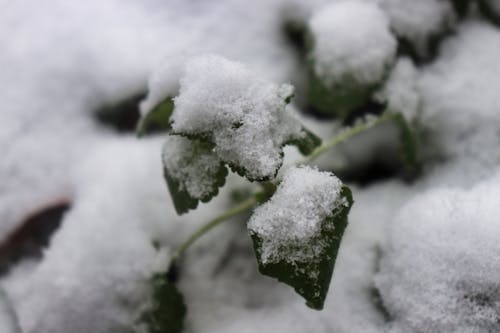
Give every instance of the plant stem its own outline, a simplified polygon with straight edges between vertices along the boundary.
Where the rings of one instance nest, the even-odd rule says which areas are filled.
[[[354,126],[349,129],[344,131],[318,147],[308,156],[302,161],[297,164],[307,164],[315,160],[320,156],[332,148],[352,137],[365,131],[382,123],[383,123],[392,118],[392,114],[388,113],[384,113],[384,114],[373,121],[364,122]]]
[[[174,261],[182,254],[199,238],[211,229],[228,219],[241,213],[255,206],[258,202],[256,196],[253,196],[248,199],[242,202],[238,205],[229,210],[203,225],[197,230],[183,243],[178,247],[172,255],[171,261]]]
[[[253,207],[258,203],[260,198],[267,193],[269,195],[273,193],[276,185],[272,183],[262,183],[264,191],[258,193],[217,217],[202,226],[192,234],[191,234],[187,240],[178,247],[172,255],[171,261],[174,261],[188,249],[197,239],[216,226],[230,218],[239,214]],[[302,161],[296,164],[307,164],[313,161],[332,148],[350,138],[382,123],[388,120],[392,119],[393,115],[389,113],[385,113],[375,120],[361,123],[349,129],[344,131],[323,144],[317,148],[308,156]]]

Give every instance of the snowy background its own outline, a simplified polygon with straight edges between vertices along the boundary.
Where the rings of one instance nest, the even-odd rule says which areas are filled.
[[[99,119],[96,111],[147,92],[149,78],[163,66],[201,53],[214,53],[244,63],[260,76],[277,84],[290,83],[296,87],[298,104],[294,107],[301,112],[300,92],[305,86],[303,63],[282,28],[286,22],[307,22],[333,1],[261,0],[252,1],[226,0],[214,2],[195,0],[18,1],[1,0],[0,5],[0,241],[2,267],[11,250],[9,243],[29,218],[52,207],[69,206],[41,256],[24,258],[3,269],[0,281],[0,333],[134,332],[135,323],[150,294],[149,277],[165,268],[169,252],[195,228],[228,208],[231,188],[246,184],[232,175],[217,199],[185,215],[177,216],[162,177],[161,154],[163,135],[137,139],[132,129],[119,131]],[[394,177],[367,184],[349,183],[356,199],[341,247],[325,308],[319,312],[308,309],[301,298],[286,286],[259,275],[243,219],[225,224],[212,232],[189,251],[180,268],[178,285],[188,306],[185,332],[496,332],[500,330],[500,142],[500,30],[473,5],[465,18],[457,13],[449,0],[368,0],[360,6],[380,6],[394,33],[412,42],[421,60],[414,67],[407,58],[398,58],[402,73],[394,81],[396,99],[419,105],[422,141],[423,171],[412,183]],[[320,168],[362,167],[375,156],[368,143],[375,139],[383,143],[390,129],[376,129],[346,143],[320,161]],[[327,139],[337,132],[339,124],[309,118],[303,120],[312,131]],[[434,31],[447,31],[433,57],[426,37]],[[498,10],[497,0],[484,1],[492,6]],[[286,158],[297,158],[292,148]],[[365,22],[369,27],[379,23]]]

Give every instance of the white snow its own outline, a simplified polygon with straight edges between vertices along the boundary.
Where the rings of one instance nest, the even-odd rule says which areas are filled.
[[[388,16],[392,27],[397,35],[409,41],[415,48],[418,55],[424,57],[428,55],[430,46],[430,38],[442,34],[446,34],[454,25],[456,18],[451,1],[434,0],[421,0],[417,1],[399,0],[377,0]]]
[[[288,141],[302,135],[300,123],[287,113],[285,100],[293,96],[293,87],[287,84],[279,86],[261,79],[240,63],[231,61],[216,55],[209,55],[192,58],[186,65],[185,73],[181,80],[180,95],[174,99],[175,108],[172,117],[172,128],[175,132],[206,137],[215,144],[215,152],[221,160],[244,170],[250,179],[273,178],[282,163],[282,145]]]
[[[500,281],[498,277],[498,271],[500,263],[500,245],[498,238],[500,227],[498,198],[500,197],[500,175],[469,190],[447,188],[434,190],[420,195],[405,205],[390,225],[388,244],[384,247],[380,270],[376,277],[376,282],[386,306],[394,322],[392,332],[437,331],[472,332],[494,332],[499,328],[500,308]]]
[[[421,105],[421,95],[418,86],[418,72],[411,59],[404,57],[398,60],[392,71],[381,92],[379,97],[382,101],[387,103],[387,109],[393,112],[401,112],[409,122],[415,119],[419,113]]]
[[[187,191],[193,198],[201,199],[208,196],[216,190],[216,177],[220,167],[221,161],[213,151],[212,147],[204,145],[197,141],[193,141],[183,137],[174,135],[169,135],[163,146],[163,162],[172,178],[179,182],[179,189]]]
[[[373,3],[377,2],[397,35],[411,39],[422,49],[427,48],[425,37],[437,30],[457,25],[456,34],[446,38],[434,63],[416,68],[417,92],[422,95],[421,119],[426,135],[422,148],[427,157],[423,174],[412,184],[385,180],[368,187],[352,187],[355,201],[340,251],[324,311],[312,313],[290,289],[259,274],[244,224],[248,217],[243,214],[215,229],[189,250],[181,266],[178,286],[185,296],[188,309],[186,332],[339,332],[429,331],[430,324],[442,331],[468,329],[473,332],[500,331],[491,318],[498,317],[498,273],[494,270],[498,253],[498,223],[495,219],[499,182],[496,169],[500,163],[499,140],[500,34],[498,28],[478,16],[454,23],[448,1],[334,1],[260,0],[245,2],[240,0],[202,1],[118,0],[74,2],[55,0],[41,2],[0,0],[0,158],[0,245],[30,214],[62,200],[73,204],[40,260],[20,262],[0,283],[9,301],[0,296],[0,332],[9,332],[16,316],[24,333],[126,332],[133,328],[137,313],[149,302],[149,276],[166,266],[169,251],[184,240],[195,228],[229,208],[229,191],[243,183],[230,176],[226,187],[215,201],[179,218],[173,209],[161,171],[162,138],[150,138],[140,141],[130,135],[115,133],[94,121],[94,109],[149,89],[149,95],[141,107],[144,113],[168,95],[177,95],[185,68],[183,63],[193,55],[216,53],[248,66],[262,82],[294,82],[304,70],[283,36],[281,23],[285,19],[308,20],[311,13],[320,17],[324,5],[335,2],[339,7],[365,7],[361,12],[380,12]],[[358,167],[386,155],[384,150],[371,149],[376,141],[385,149],[394,141],[394,129],[383,126],[338,147],[321,162],[320,168]],[[361,21],[359,14],[340,17],[347,28],[338,33],[367,32],[355,54],[373,59],[373,52],[382,54],[382,44],[370,47],[374,31],[387,31],[387,19]],[[397,60],[393,99],[408,107],[414,105],[412,71],[407,60]],[[316,120],[306,126],[328,138],[337,133],[339,124]],[[391,320],[387,320],[373,298],[375,276]],[[374,74],[381,65],[363,67],[363,75]],[[415,195],[420,195],[407,206],[403,203]],[[153,240],[162,246],[159,252],[152,245]]]
[[[340,194],[342,185],[341,181],[331,173],[319,171],[309,167],[296,167],[286,170],[283,179],[275,193],[270,200],[257,208],[248,223],[249,232],[256,234],[262,241],[261,263],[286,261],[291,263],[298,262],[304,262],[317,259],[324,246],[318,238],[323,227],[323,223],[326,218],[332,216],[334,209],[343,204]]]
[[[162,60],[160,64],[151,75],[148,84],[148,93],[145,99],[140,104],[141,115],[144,116],[167,98],[172,98],[178,95],[180,87],[180,80],[184,66],[185,59],[186,55],[175,56],[177,57],[172,56]]]
[[[389,22],[382,10],[376,4],[357,1],[344,1],[336,2],[316,12],[309,21],[309,26],[313,41],[313,48],[311,56],[314,63],[314,70],[317,76],[324,80],[327,84],[340,83],[344,80],[352,80],[361,84],[374,84],[382,80],[394,61],[396,50],[396,41],[389,29]]]

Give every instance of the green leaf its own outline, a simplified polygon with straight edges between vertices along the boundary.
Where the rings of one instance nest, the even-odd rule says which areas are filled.
[[[258,263],[259,271],[263,274],[277,279],[280,281],[293,287],[298,294],[305,298],[307,306],[317,310],[322,310],[329,287],[340,243],[348,221],[348,214],[353,202],[351,190],[346,186],[342,186],[341,196],[345,203],[337,207],[321,224],[321,232],[319,237],[309,242],[303,246],[310,246],[319,241],[322,245],[321,250],[316,259],[306,262],[289,262],[285,261],[264,263],[260,260],[262,253],[262,240],[255,232],[250,232],[250,236],[252,240]]]
[[[301,138],[291,140],[286,143],[287,144],[296,146],[301,153],[306,156],[312,153],[317,147],[321,145],[322,141],[320,138],[303,126],[302,131],[305,135]]]
[[[161,131],[166,131],[170,129],[170,117],[174,109],[174,103],[173,98],[168,97],[160,103],[148,113],[142,117],[137,127],[136,132],[139,137],[149,134]]]
[[[407,166],[414,167],[418,166],[419,162],[419,141],[418,136],[415,130],[405,118],[402,113],[395,113],[391,112],[392,118],[394,119],[395,123],[399,129],[400,133],[401,146],[400,151],[401,157],[403,161]]]
[[[164,147],[163,163],[164,165],[164,176],[168,186],[174,206],[178,214],[183,214],[192,209],[196,208],[199,202],[207,202],[217,195],[219,188],[225,184],[225,180],[228,174],[228,170],[224,164],[213,152],[213,144],[189,139],[179,136],[169,135]]]
[[[343,120],[354,110],[366,104],[370,99],[375,91],[382,85],[383,81],[376,84],[366,85],[362,84],[351,78],[345,78],[340,82],[329,85],[322,81],[314,72],[314,63],[312,59],[309,62],[309,76],[308,99],[309,103],[317,109],[321,113],[334,115]]]
[[[153,296],[152,303],[148,310],[142,315],[140,321],[147,326],[147,333],[178,333],[182,332],[185,318],[187,310],[184,301],[183,297],[174,284],[168,281],[166,274],[161,275],[159,274],[153,277],[151,281],[153,288]]]

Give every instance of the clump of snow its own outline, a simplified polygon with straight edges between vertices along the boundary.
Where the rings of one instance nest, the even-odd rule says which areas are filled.
[[[474,21],[470,21],[460,27],[458,34],[444,43],[437,61],[424,69],[420,76],[418,84],[419,89],[422,93],[422,121],[430,135],[428,139],[432,140],[431,144],[422,145],[425,150],[434,149],[438,151],[431,153],[456,158],[466,158],[472,163],[471,170],[475,168],[477,173],[484,169],[497,165],[500,158],[500,154],[496,153],[499,139],[500,119],[500,96],[497,91],[500,84],[500,68],[497,63],[500,56],[500,31],[491,25]]]
[[[242,64],[214,55],[194,57],[187,64],[181,82],[180,95],[174,99],[175,107],[172,117],[172,131],[190,135],[205,137],[215,144],[214,152],[225,162],[238,168],[243,168],[250,179],[273,178],[282,163],[282,145],[288,141],[303,135],[300,123],[285,111],[287,101],[293,94],[293,87],[287,84],[279,86],[261,79]]]
[[[311,56],[314,62],[314,72],[328,84],[341,82],[347,78],[363,84],[373,84],[381,81],[394,61],[396,50],[396,41],[389,28],[389,22],[382,10],[376,4],[355,0],[357,1],[341,1],[332,4],[314,14],[308,23],[314,43]]]
[[[446,32],[451,29],[455,21],[455,13],[450,1],[434,0],[421,0],[417,1],[399,0],[378,0],[381,6],[389,17],[391,26],[398,36],[408,40],[415,48],[418,55],[424,57],[428,55],[430,46],[430,39]]]
[[[417,69],[409,58],[403,57],[398,60],[383,88],[379,94],[378,98],[387,103],[387,109],[393,112],[399,112],[403,114],[407,120],[411,121],[416,118],[420,110],[421,96],[417,86],[418,74]]]
[[[181,136],[169,135],[163,147],[163,162],[167,169],[170,176],[178,182],[181,191],[185,190],[189,193],[191,197],[199,199],[206,197],[216,189],[216,177],[221,165],[221,161],[213,151],[212,146],[196,141],[190,140]]]
[[[249,232],[259,236],[262,241],[261,263],[285,261],[290,262],[303,262],[317,258],[324,245],[317,240],[323,227],[324,220],[333,214],[334,209],[343,203],[340,193],[342,185],[341,181],[330,172],[322,172],[310,167],[295,167],[287,170],[276,192],[269,201],[256,209],[248,223]]]
[[[167,98],[172,98],[178,95],[180,87],[180,80],[184,66],[185,59],[185,55],[173,56],[163,59],[161,63],[152,74],[148,82],[148,93],[145,100],[140,103],[140,113],[144,116]]]
[[[388,244],[384,249],[380,269],[376,279],[384,304],[393,319],[395,332],[423,331],[488,332],[498,331],[500,327],[500,282],[498,275],[500,261],[500,244],[498,240],[500,226],[498,198],[500,194],[500,174],[495,177],[469,190],[453,189],[437,189],[418,196],[403,207],[390,226]]]

